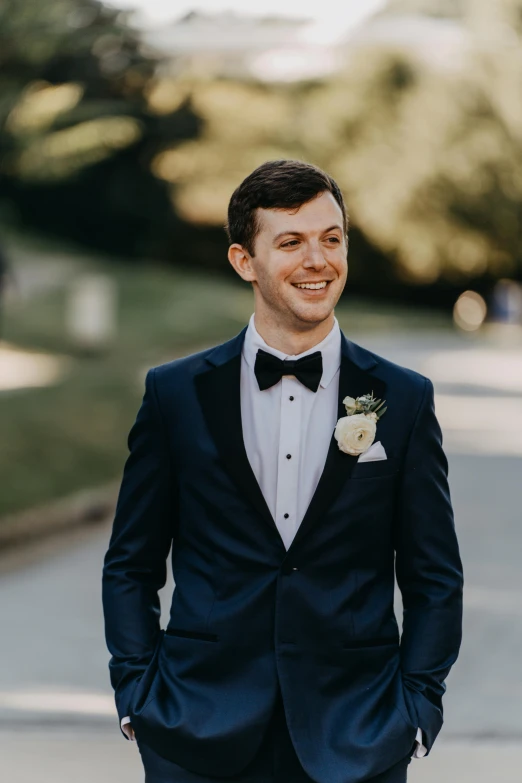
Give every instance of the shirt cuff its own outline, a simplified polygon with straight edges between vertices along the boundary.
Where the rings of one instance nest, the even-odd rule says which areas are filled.
[[[423,739],[422,730],[418,727],[416,738],[416,742],[417,744],[413,754],[412,758],[421,758],[425,756],[428,752],[426,748],[423,743]]]
[[[136,741],[135,738],[133,730],[132,732],[132,727],[130,727],[131,731],[125,730],[124,727],[126,724],[130,724],[131,720],[129,716],[125,716],[121,721],[120,725],[122,730],[128,738],[132,741]]]

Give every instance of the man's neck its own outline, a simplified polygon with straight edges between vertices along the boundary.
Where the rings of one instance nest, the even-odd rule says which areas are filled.
[[[333,311],[326,320],[306,331],[300,332],[287,330],[273,322],[271,323],[260,317],[258,313],[254,313],[254,323],[256,329],[267,345],[288,355],[298,355],[312,348],[322,342],[332,329],[334,325],[334,315]]]

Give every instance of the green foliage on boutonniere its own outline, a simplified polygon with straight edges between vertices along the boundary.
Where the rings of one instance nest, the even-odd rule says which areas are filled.
[[[348,396],[344,398],[343,403],[345,405],[348,416],[360,414],[368,415],[375,414],[371,418],[380,419],[387,409],[387,407],[383,407],[386,401],[382,401],[379,399],[374,399],[373,392],[356,398]]]

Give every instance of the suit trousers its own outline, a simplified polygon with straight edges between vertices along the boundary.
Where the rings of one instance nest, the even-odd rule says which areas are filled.
[[[136,736],[138,746],[145,772],[145,783],[314,783],[301,766],[293,746],[287,726],[281,694],[279,693],[275,708],[259,750],[254,758],[240,774],[229,777],[202,776],[183,768],[159,755]],[[366,783],[406,783],[408,765],[412,759],[408,756],[389,769]]]

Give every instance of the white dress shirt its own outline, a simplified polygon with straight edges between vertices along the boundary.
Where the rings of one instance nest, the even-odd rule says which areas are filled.
[[[341,355],[341,336],[339,324],[334,316],[334,326],[323,340],[311,348],[297,355],[289,355],[268,345],[257,331],[252,313],[242,346],[240,390],[242,427],[246,453],[285,546],[288,549],[299,527],[311,500],[323,471],[332,435],[337,421],[339,378]],[[254,370],[256,355],[260,348],[282,359],[298,359],[319,350],[322,354],[323,374],[316,393],[305,386],[292,375],[285,375],[273,386],[261,392]],[[422,742],[422,731],[418,729],[415,757],[424,756],[427,751]],[[122,727],[131,720],[126,717],[121,720]]]
[[[241,367],[241,413],[245,446],[248,458],[287,550],[299,527],[313,495],[324,467],[333,431],[337,422],[339,373],[341,352],[341,336],[337,318],[329,334],[318,344],[296,356],[286,354],[267,345],[256,329],[253,314],[244,339]],[[322,354],[323,372],[317,392],[310,390],[292,375],[284,375],[279,383],[261,392],[254,371],[256,355],[260,348],[280,358],[300,358],[319,350]]]

